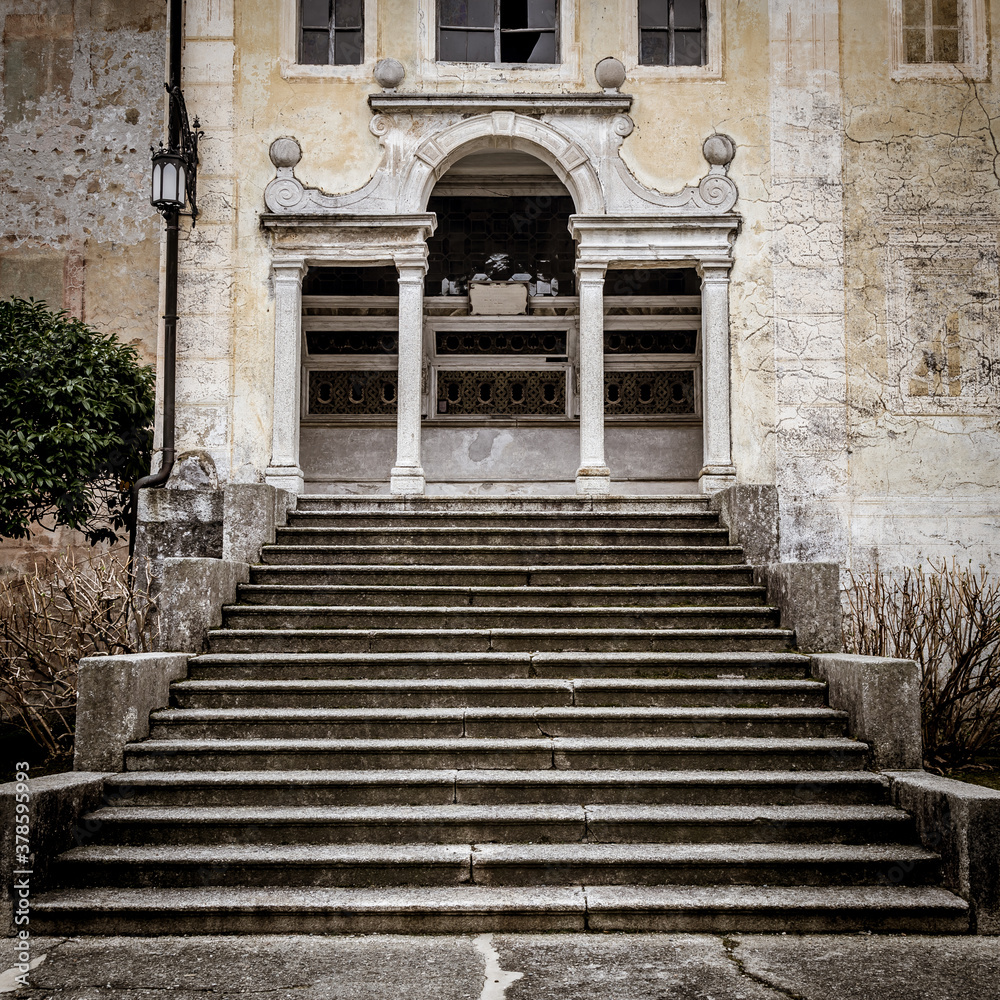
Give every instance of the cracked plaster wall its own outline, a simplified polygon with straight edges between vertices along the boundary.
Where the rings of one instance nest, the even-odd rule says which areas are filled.
[[[995,62],[989,79],[891,80],[885,53],[889,50],[888,19],[874,21],[854,5],[842,4],[843,75],[842,92],[844,205],[847,491],[839,506],[847,520],[848,557],[860,565],[878,556],[884,564],[895,565],[954,555],[1000,569],[1000,363],[998,236],[1000,229],[1000,121]],[[991,3],[991,40],[1000,37],[1000,5]]]
[[[165,47],[165,5],[159,0],[8,0],[0,6],[0,213],[3,223],[0,244],[0,296],[34,297],[74,315],[134,346],[148,364],[156,360],[160,255],[160,219],[147,203],[149,146],[161,133]],[[75,532],[40,533],[29,543],[0,542],[0,563],[20,568],[48,552],[77,542]]]

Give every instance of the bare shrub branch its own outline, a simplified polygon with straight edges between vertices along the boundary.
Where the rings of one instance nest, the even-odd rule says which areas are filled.
[[[133,589],[126,556],[112,552],[82,560],[70,553],[58,557],[42,571],[37,565],[33,572],[0,583],[0,719],[21,729],[51,758],[66,758],[72,754],[76,701],[77,664],[83,656],[150,652],[154,605],[148,581],[142,589]]]
[[[922,727],[926,762],[935,769],[969,766],[981,755],[1000,752],[1000,581],[990,579],[986,569],[962,568],[954,559],[951,564],[930,562],[927,572],[921,567],[890,574],[877,565],[857,574],[851,573],[844,624],[845,649],[859,654],[914,659],[921,668]]]

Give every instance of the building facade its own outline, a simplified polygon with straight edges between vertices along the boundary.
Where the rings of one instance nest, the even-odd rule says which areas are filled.
[[[197,226],[185,227],[180,256],[176,486],[264,481],[296,492],[499,495],[714,492],[734,482],[775,484],[781,500],[781,550],[786,560],[899,565],[942,556],[998,564],[1000,496],[1000,333],[998,329],[1000,185],[993,39],[1000,30],[1000,10],[983,0],[888,0],[874,6],[838,0],[667,0],[612,4],[575,0],[451,2],[447,0],[189,0],[186,7],[183,84],[188,107],[203,125]],[[91,275],[120,266],[115,329],[128,339],[146,336],[157,304],[148,255],[155,244],[152,216],[137,209],[132,219],[103,217]],[[30,16],[8,14],[5,32],[5,142],[17,133],[10,60]],[[162,49],[143,64],[139,120],[158,110]],[[22,255],[60,236],[40,231],[5,250],[0,269],[6,295]],[[123,167],[104,162],[91,179],[101,185]]]

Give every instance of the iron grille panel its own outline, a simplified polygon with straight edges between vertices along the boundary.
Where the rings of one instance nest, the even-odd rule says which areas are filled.
[[[695,354],[697,342],[697,330],[688,330],[646,331],[606,330],[604,334],[604,349],[607,354],[625,355],[632,354]]]
[[[670,370],[669,371],[605,372],[605,415],[694,415],[696,411],[694,370]]]
[[[566,370],[528,371],[462,371],[439,369],[437,375],[437,411],[439,415],[541,415],[564,416],[566,411]]]
[[[310,415],[383,414],[395,414],[397,410],[397,372],[392,370],[347,371],[315,371],[309,371],[308,392],[308,411]]]
[[[398,333],[394,331],[355,331],[309,331],[306,335],[307,351],[312,355],[394,355],[398,353]]]
[[[479,354],[496,355],[567,355],[567,336],[565,331],[544,331],[457,331],[453,332],[441,331],[436,332],[436,350],[438,355],[475,355]]]

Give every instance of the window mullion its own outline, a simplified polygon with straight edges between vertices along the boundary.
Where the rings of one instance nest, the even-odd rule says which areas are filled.
[[[924,0],[925,10],[925,63],[932,63],[934,60],[934,37],[933,14],[933,0]]]
[[[495,51],[494,64],[501,64],[501,9],[500,11],[501,0],[494,0],[494,47]]]
[[[668,5],[668,65],[672,66],[676,65],[676,46],[675,29],[674,0],[669,0]]]
[[[329,6],[328,29],[328,65],[336,65],[335,46],[336,24],[336,0],[330,0]]]

